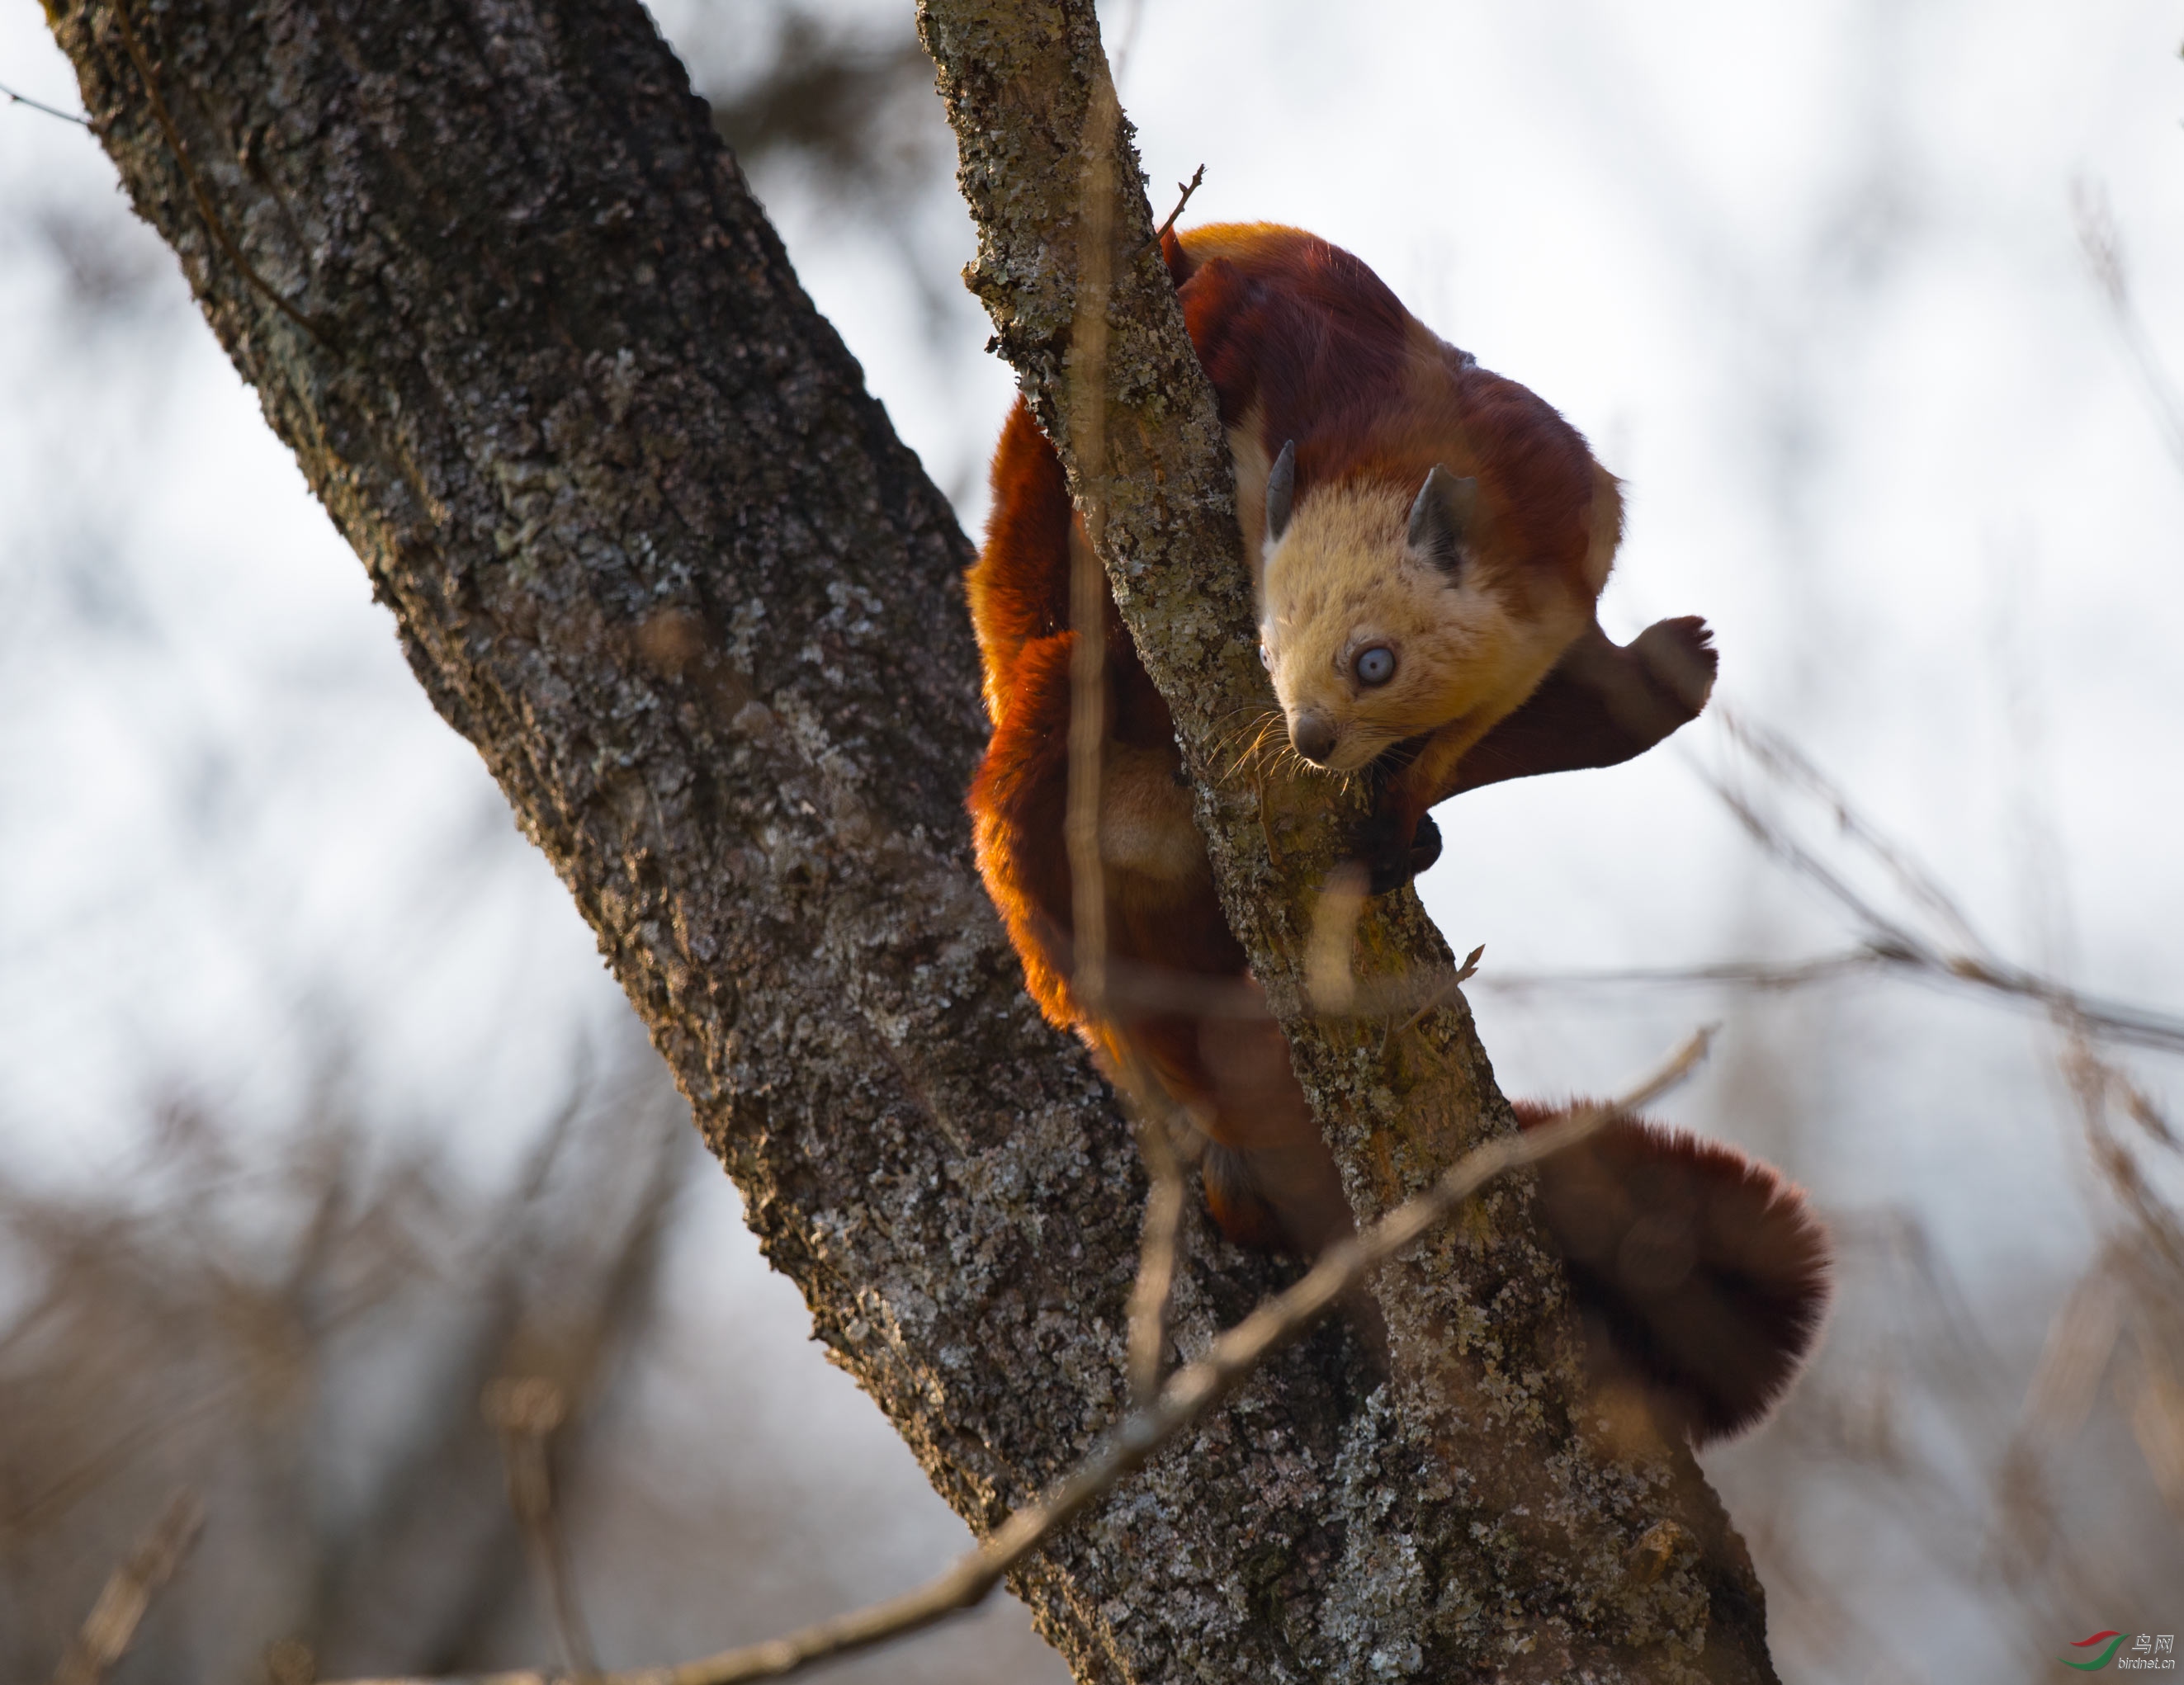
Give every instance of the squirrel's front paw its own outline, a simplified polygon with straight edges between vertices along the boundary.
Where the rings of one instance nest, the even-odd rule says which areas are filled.
[[[1376,897],[1396,890],[1432,865],[1442,852],[1442,840],[1437,825],[1429,814],[1421,815],[1409,837],[1401,837],[1399,822],[1391,815],[1376,815],[1362,834],[1360,858],[1369,871],[1368,894]]]

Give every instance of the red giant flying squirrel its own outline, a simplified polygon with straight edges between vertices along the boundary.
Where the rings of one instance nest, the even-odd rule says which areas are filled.
[[[1254,564],[1264,659],[1294,750],[1315,765],[1370,778],[1374,802],[1357,849],[1373,893],[1402,884],[1440,853],[1429,807],[1454,793],[1513,777],[1622,762],[1697,715],[1711,687],[1716,659],[1701,620],[1667,620],[1618,647],[1594,616],[1622,531],[1619,490],[1575,431],[1536,396],[1435,337],[1357,259],[1296,229],[1223,224],[1162,240],[1193,343],[1215,389],[1233,453],[1244,548]],[[1148,1071],[1205,1132],[1207,1200],[1222,1229],[1240,1243],[1312,1254],[1351,1227],[1336,1171],[1271,1017],[1212,1009],[1186,988],[1156,1005],[1086,1007],[1072,988],[1072,881],[1063,829],[1067,804],[1072,548],[1087,544],[1053,450],[1019,401],[996,448],[989,535],[967,582],[994,735],[969,796],[980,866],[1045,1015],[1080,1033],[1110,1071]],[[1827,1299],[1828,1244],[1798,1193],[1768,1166],[1680,1132],[1630,1119],[1541,1167],[1541,1215],[1567,1265],[1596,1379],[1640,1384],[1674,1426],[1702,1441],[1757,1421],[1788,1384],[1814,1339]],[[1109,602],[1098,831],[1108,957],[1125,969],[1255,989],[1217,897],[1168,713]],[[1519,1102],[1528,1126],[1548,1113]]]

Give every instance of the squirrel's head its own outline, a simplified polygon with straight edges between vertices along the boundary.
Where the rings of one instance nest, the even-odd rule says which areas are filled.
[[[1478,481],[1436,465],[1410,489],[1370,481],[1331,484],[1295,496],[1295,444],[1284,445],[1267,484],[1259,596],[1261,647],[1295,748],[1307,761],[1342,772],[1357,771],[1403,740],[1462,723],[1480,735],[1524,700],[1580,626],[1589,603],[1574,605],[1574,620],[1556,603],[1546,609],[1496,557]]]

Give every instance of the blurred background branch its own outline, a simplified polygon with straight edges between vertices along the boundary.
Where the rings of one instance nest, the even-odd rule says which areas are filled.
[[[1425,894],[1455,945],[1494,959],[1467,991],[1512,1087],[1598,1087],[1718,990],[1722,1050],[1680,1114],[1793,1166],[1830,1214],[1844,1257],[1842,1295],[1819,1363],[1776,1423],[1708,1460],[1758,1558],[1785,1674],[1824,1681],[2047,1677],[2059,1639],[2172,1616],[2184,1572],[2172,1005],[2184,997],[2174,854],[2178,414],[2174,22],[2134,8],[1844,7],[1790,19],[1444,7],[1334,14],[1131,4],[1109,31],[1155,181],[1211,163],[1190,220],[1278,215],[1351,244],[1435,327],[1563,404],[1632,487],[1633,533],[1609,603],[1632,626],[1690,607],[1722,626],[1726,695],[1823,766],[1872,833],[1912,840],[1975,943],[1840,828],[1825,798],[1716,741],[1717,776],[1917,945],[1905,948],[1758,839],[1674,761],[1466,799]],[[0,280],[15,329],[0,347],[0,1676],[46,1679],[176,1485],[201,1491],[206,1530],[109,1676],[120,1685],[508,1665],[555,1651],[480,1399],[495,1379],[545,1372],[574,1390],[556,1441],[557,1519],[607,1660],[693,1654],[886,1593],[967,1542],[879,1419],[809,1343],[807,1311],[762,1265],[716,1169],[673,1138],[682,1115],[566,902],[463,747],[424,708],[359,578],[79,128],[0,103]],[[900,9],[718,3],[657,8],[820,302],[969,523],[1008,384],[953,273],[971,251],[931,80]],[[1061,1677],[1014,1604],[840,1673],[888,1680]],[[67,116],[73,89],[30,13],[0,27],[0,81]],[[1963,990],[2056,1017],[1967,1011]],[[577,1212],[571,1186],[596,1174],[614,1197]],[[570,1047],[608,1048],[593,1077],[569,1075]]]
[[[108,1581],[54,1675],[54,1685],[97,1685],[129,1649],[151,1600],[176,1572],[202,1531],[203,1515],[194,1493],[185,1489],[173,1497],[133,1552]]]

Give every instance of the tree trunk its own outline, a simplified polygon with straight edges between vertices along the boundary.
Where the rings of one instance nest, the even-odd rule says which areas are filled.
[[[1113,1102],[1078,1052],[1039,1024],[972,866],[961,795],[984,736],[959,577],[970,553],[952,516],[807,298],[679,66],[634,0],[53,0],[52,21],[136,207],[174,246],[209,320],[365,566],[435,706],[475,746],[573,894],[738,1187],[769,1257],[805,1291],[820,1338],[889,1413],[950,1502],[983,1530],[1073,1462],[1117,1412],[1141,1178]],[[1294,1349],[1022,1574],[1018,1588],[1083,1680],[1768,1677],[1757,1582],[1687,1456],[1603,1454],[1578,1432],[1557,1270],[1532,1242],[1525,1189],[1513,1186],[1383,1284],[1398,1382],[1386,1387],[1340,1327]],[[1113,462],[1170,474],[1160,499],[1116,502],[1113,573],[1149,668],[1175,703],[1229,909],[1276,1000],[1362,1210],[1387,1206],[1507,1115],[1460,1001],[1398,1037],[1301,1015],[1296,937],[1332,831],[1295,815],[1277,867],[1257,815],[1207,753],[1217,720],[1256,676],[1216,426],[1156,264],[1122,250]],[[1064,455],[1054,380],[1073,302],[1076,134],[1100,62],[1089,5],[933,3],[927,24],[965,140],[965,178],[986,231],[979,284]],[[1274,1275],[1200,1232],[1178,1287],[1175,1339],[1194,1353]],[[1417,975],[1448,958],[1410,896],[1362,931],[1367,974]],[[1126,143],[1116,238],[1150,233]]]

